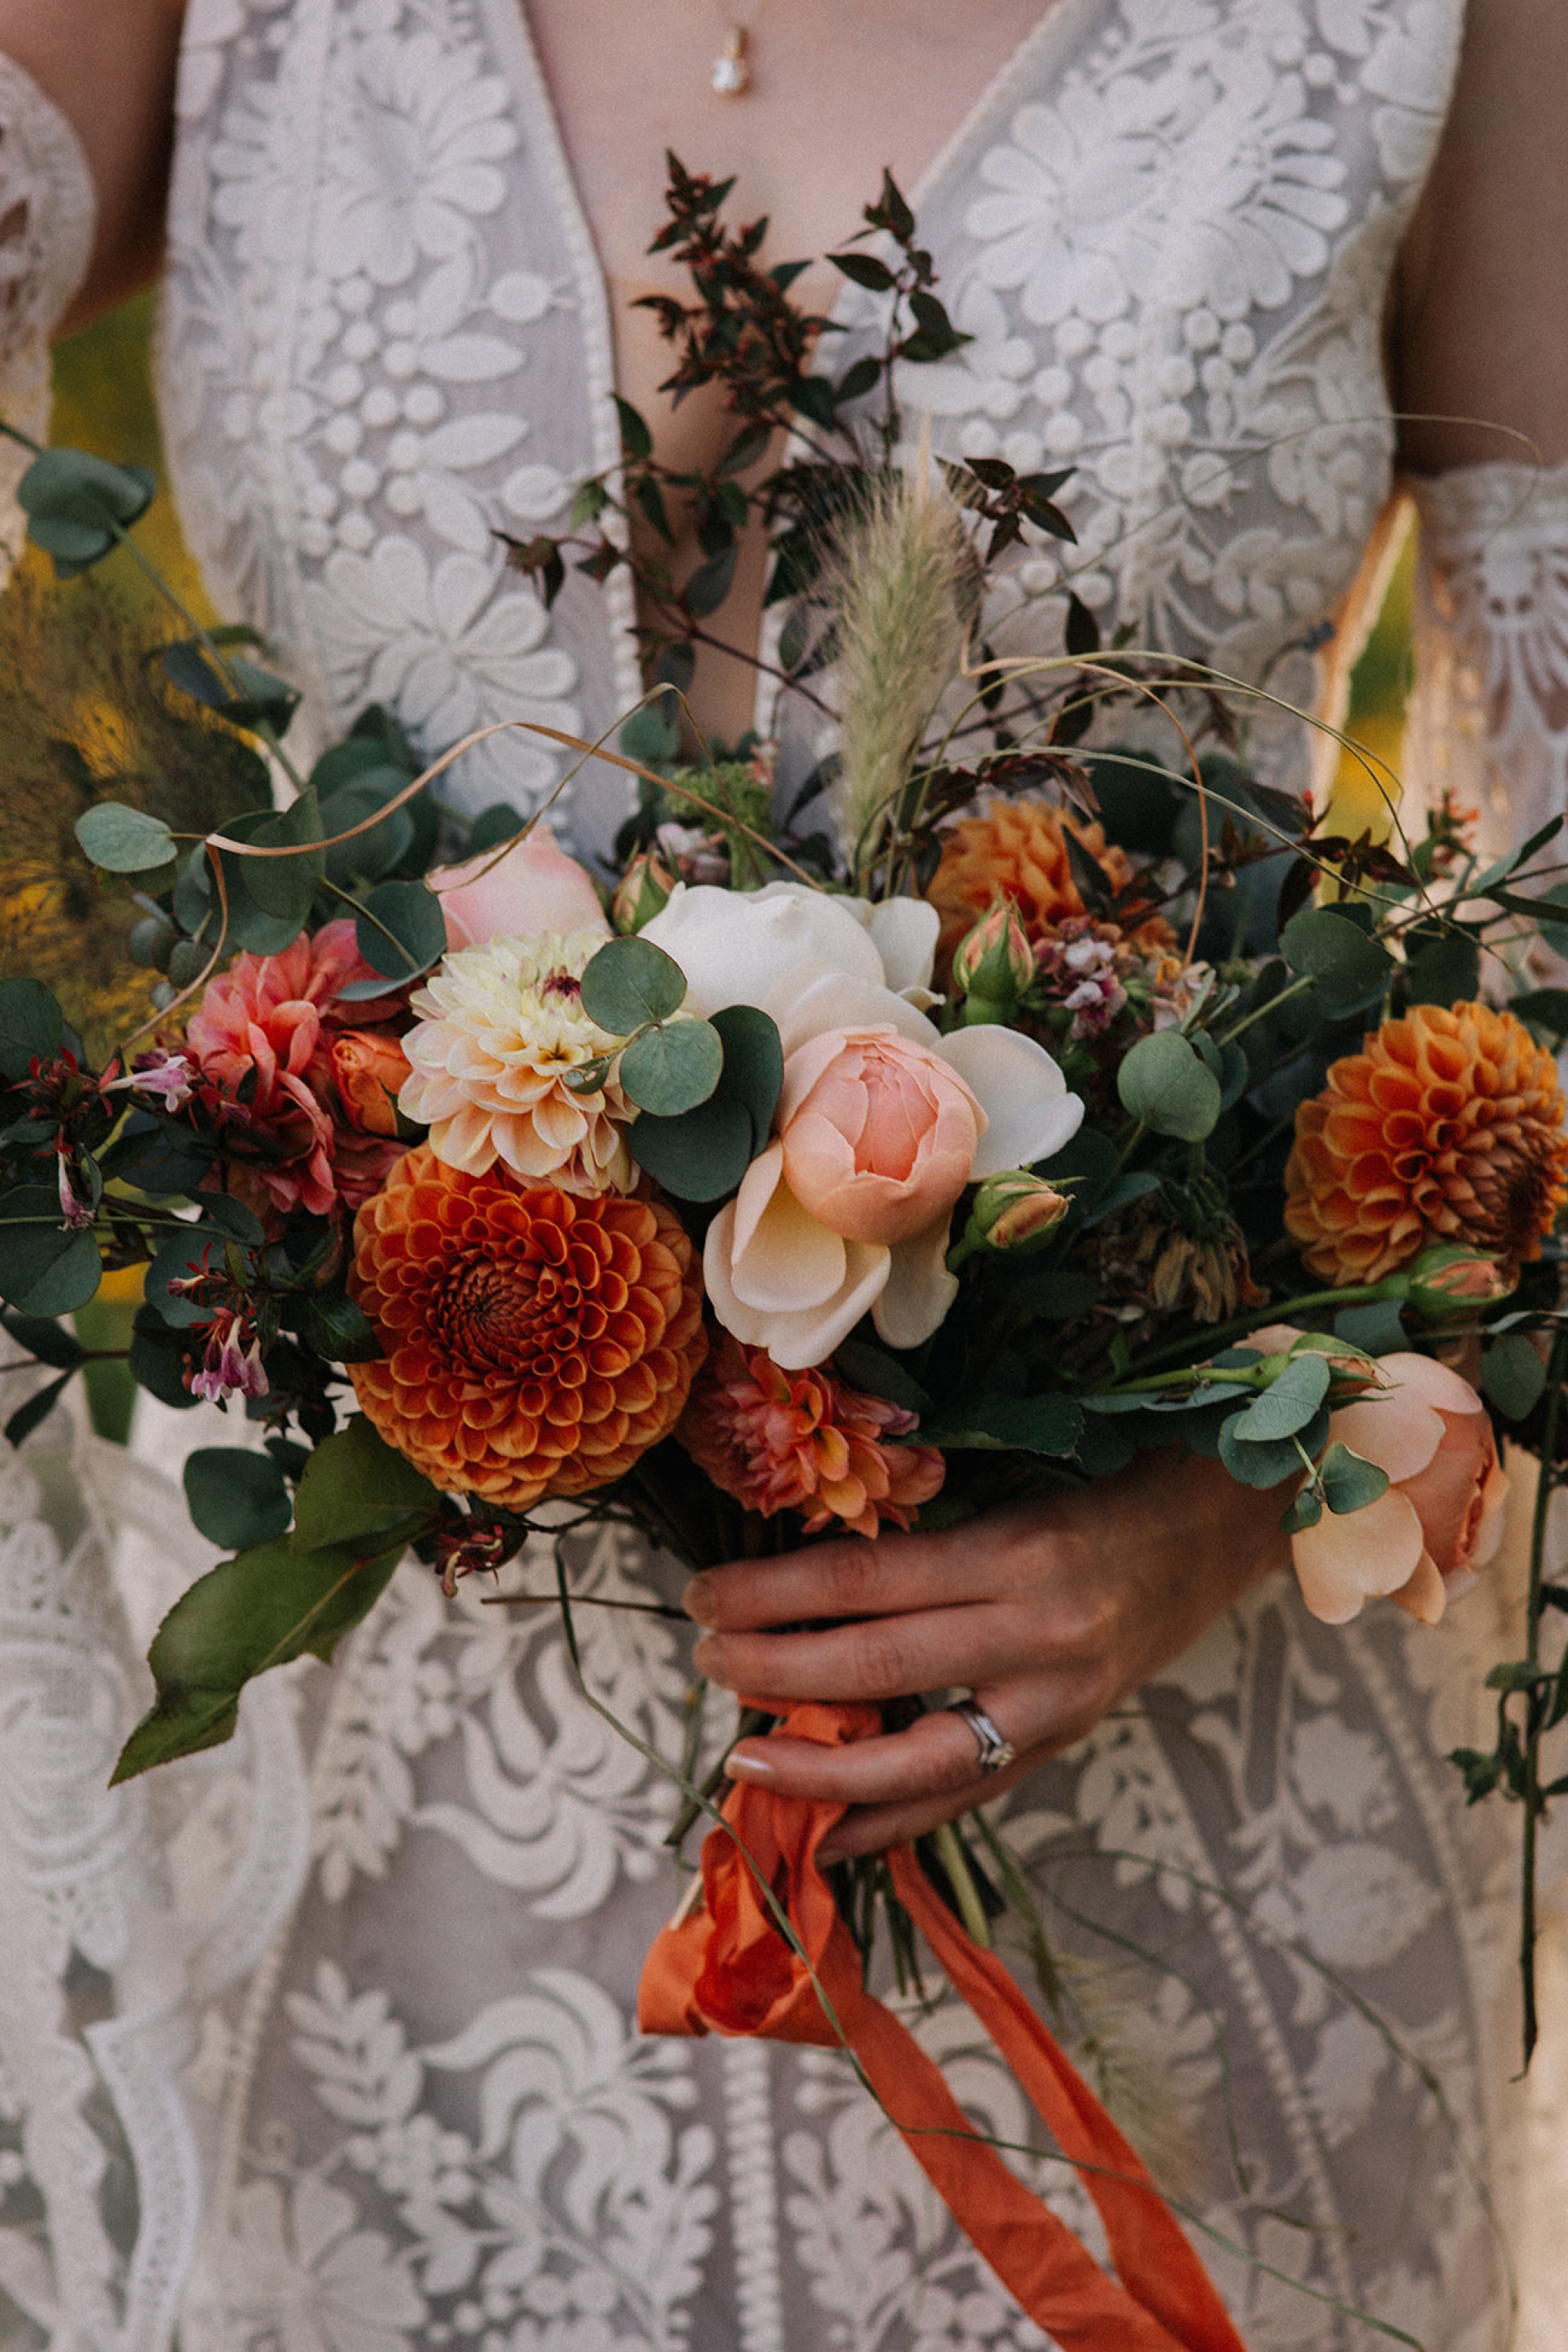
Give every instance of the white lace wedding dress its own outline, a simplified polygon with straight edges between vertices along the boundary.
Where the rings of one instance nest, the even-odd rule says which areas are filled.
[[[148,1686],[138,1654],[159,1612],[205,1559],[166,1483],[188,1443],[236,1433],[150,1408],[132,1461],[51,1420],[0,1478],[0,2346],[12,2350],[307,2352],[1016,2352],[1042,2341],[977,2263],[846,2067],[828,2053],[639,2041],[630,2020],[639,1957],[673,1901],[668,1788],[582,1703],[552,1610],[489,1610],[406,1566],[336,1668],[274,1676],[248,1693],[235,1744],[110,1794],[108,1766]],[[193,0],[184,58],[160,373],[181,517],[219,604],[265,628],[323,727],[381,698],[434,750],[482,719],[523,716],[595,732],[638,691],[627,601],[574,578],[552,615],[499,564],[493,532],[556,521],[576,478],[615,457],[605,296],[517,0]],[[1528,2124],[1504,2113],[1513,1820],[1463,1809],[1445,1750],[1485,1732],[1478,1675],[1512,1641],[1501,1571],[1433,1633],[1388,1611],[1326,1630],[1273,1584],[1005,1810],[1146,2111],[1194,2206],[1260,2266],[1205,2246],[1254,2352],[1377,2341],[1333,2304],[1366,2309],[1436,2352],[1502,2352],[1510,2290],[1482,2194]],[[910,383],[946,448],[1072,466],[1075,585],[1099,614],[1303,697],[1311,658],[1388,495],[1393,431],[1377,356],[1384,286],[1446,110],[1462,0],[1056,0],[919,192],[921,217],[968,346]],[[1500,465],[1426,486],[1422,745],[1500,832],[1562,803],[1568,777],[1568,478]],[[91,201],[74,140],[24,76],[0,71],[0,394],[17,422],[44,425],[43,340],[83,265]],[[683,1639],[659,1617],[583,1607],[585,1672],[614,1709],[666,1756],[680,1752]],[[986,2126],[1017,2139],[1021,2100],[962,2011],[942,2007],[920,2029]],[[574,1580],[584,1596],[647,1601],[679,1580],[616,1534],[581,1544]],[[464,801],[536,798],[556,770],[516,736],[468,762]],[[1559,2340],[1561,2222],[1531,2240],[1537,2347]],[[609,776],[574,787],[578,841],[603,849],[620,805]],[[1527,2142],[1542,2212],[1553,2151],[1549,2099]],[[1086,2229],[1087,2200],[1048,2163],[1039,2177]]]

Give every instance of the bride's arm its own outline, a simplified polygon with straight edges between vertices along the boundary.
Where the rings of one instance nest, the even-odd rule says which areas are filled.
[[[79,323],[132,292],[154,274],[159,259],[172,130],[174,72],[184,0],[0,0],[0,53],[22,68],[70,125],[85,155],[97,201],[96,230],[88,266],[63,318],[49,322],[52,331]]]

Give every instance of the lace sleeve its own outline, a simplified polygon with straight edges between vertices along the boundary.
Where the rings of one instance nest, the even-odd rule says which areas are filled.
[[[1458,802],[1479,810],[1481,843],[1500,851],[1568,806],[1568,464],[1543,470],[1517,463],[1465,467],[1411,485],[1422,528],[1415,614],[1416,682],[1406,754],[1410,771],[1430,800],[1447,786]]]
[[[38,439],[47,436],[49,409],[49,340],[85,275],[94,236],[97,201],[88,166],[76,134],[60,112],[20,67],[0,53],[0,417]],[[16,559],[23,537],[22,519],[15,500],[15,487],[28,461],[26,451],[10,442],[0,444],[0,579]]]

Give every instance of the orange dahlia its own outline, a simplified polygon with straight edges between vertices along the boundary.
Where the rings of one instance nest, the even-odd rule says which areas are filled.
[[[1335,1062],[1323,1092],[1297,1109],[1296,1142],[1286,1171],[1286,1224],[1311,1271],[1338,1285],[1380,1280],[1435,1240],[1456,1242],[1496,1258],[1510,1270],[1536,1255],[1568,1192],[1564,1098],[1553,1061],[1514,1015],[1475,1002],[1447,1008],[1421,1004],[1365,1037],[1363,1051]]]
[[[1087,908],[1071,870],[1067,841],[1068,832],[1102,867],[1117,891],[1126,888],[1136,871],[1123,850],[1107,841],[1100,824],[1069,816],[1041,801],[1000,799],[986,814],[963,818],[952,826],[928,895],[942,917],[942,950],[949,954],[975,919],[989,911],[998,892],[1016,905],[1033,945],[1038,946],[1063,919],[1085,915]],[[1141,940],[1152,948],[1169,944],[1172,935],[1163,919],[1133,908],[1124,928],[1144,918]]]
[[[521,1509],[548,1496],[573,1496],[612,1482],[674,1427],[707,1347],[692,1244],[675,1215],[660,1200],[569,1195],[550,1186],[523,1186],[500,1169],[477,1176],[446,1166],[424,1146],[405,1155],[383,1191],[359,1212],[351,1289],[382,1341],[384,1359],[350,1368],[360,1403],[379,1432],[439,1486]]]

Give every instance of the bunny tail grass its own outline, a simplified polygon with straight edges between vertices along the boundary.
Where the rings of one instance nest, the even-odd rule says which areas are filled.
[[[826,583],[837,649],[837,701],[843,714],[839,777],[834,793],[834,813],[843,853],[853,875],[863,877],[876,861],[887,814],[900,792],[931,713],[958,665],[963,645],[965,607],[973,562],[959,506],[939,479],[931,481],[923,451],[913,472],[890,476],[875,490],[867,511],[845,536],[841,552]]]

